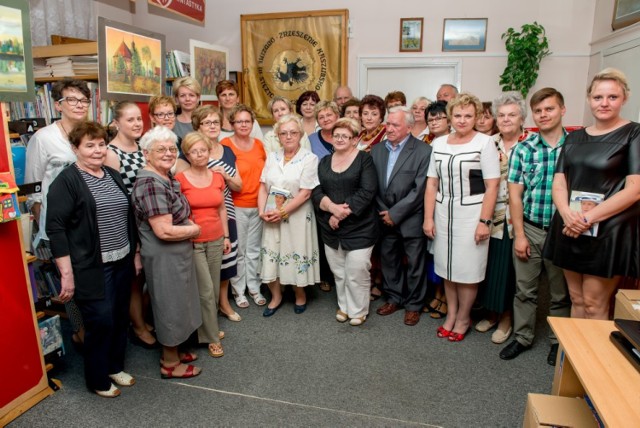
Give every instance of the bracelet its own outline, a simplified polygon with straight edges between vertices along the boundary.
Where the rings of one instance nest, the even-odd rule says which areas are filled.
[[[286,220],[288,218],[288,214],[285,211],[283,207],[282,206],[279,210],[281,218],[284,220]]]
[[[230,237],[228,236],[224,236],[224,239],[230,239]]]

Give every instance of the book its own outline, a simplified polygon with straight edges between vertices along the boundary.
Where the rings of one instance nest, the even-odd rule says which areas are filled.
[[[64,354],[64,346],[62,336],[60,319],[59,315],[57,315],[45,319],[39,322],[40,337],[42,346],[43,354],[45,356],[54,352],[61,350],[60,356]]]
[[[589,211],[604,201],[604,194],[594,193],[575,190],[572,190],[570,197],[570,208],[574,211],[580,212],[584,215]],[[591,228],[581,234],[587,236],[594,237],[598,236],[598,228],[599,224],[597,222],[592,224]]]
[[[177,73],[176,77],[183,77],[190,76],[190,54],[180,51],[174,49],[173,54],[175,59],[175,63],[177,68]]]
[[[270,186],[269,193],[265,205],[264,211],[266,212],[276,210],[278,210],[282,207],[286,206],[288,200],[292,198],[291,192],[286,189],[281,188],[276,186]]]

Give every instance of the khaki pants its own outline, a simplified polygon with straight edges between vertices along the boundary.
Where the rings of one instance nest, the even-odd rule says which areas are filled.
[[[198,329],[198,339],[200,343],[219,343],[218,308],[220,288],[220,274],[223,250],[223,237],[215,241],[203,242],[194,242],[194,260],[199,293],[201,313],[202,317],[202,324]]]
[[[350,318],[357,318],[368,315],[370,299],[370,289],[371,281],[369,271],[371,264],[371,254],[374,246],[362,249],[347,251],[340,247],[336,250],[324,244],[326,256],[332,271],[335,278],[336,291],[339,309],[346,314]]]

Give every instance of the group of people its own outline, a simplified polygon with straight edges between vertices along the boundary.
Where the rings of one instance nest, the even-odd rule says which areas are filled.
[[[409,107],[401,91],[355,99],[348,87],[337,87],[333,100],[322,100],[314,90],[302,93],[295,103],[277,96],[268,104],[276,125],[264,135],[251,108],[240,103],[236,83],[222,80],[216,88],[220,107],[200,104],[200,84],[190,76],[175,81],[172,96],[153,97],[148,105],[152,128],[144,134],[141,109],[133,102],[115,104],[112,138],[100,124],[85,121],[90,97],[85,82],[67,79],[54,84],[53,94],[61,119],[34,134],[27,148],[27,181],[42,181],[42,192],[30,200],[40,228],[38,244],[50,249],[61,276],[60,299],[68,306],[74,330],[83,342],[87,386],[101,396],[114,397],[136,380],[123,370],[128,328],[132,342],[150,348],[162,345],[160,371],[162,378],[187,378],[200,374],[190,336],[206,346],[211,357],[224,356],[217,315],[239,322],[242,318],[228,301],[231,294],[237,308],[247,308],[250,300],[264,308],[263,317],[273,317],[284,304],[284,286],[292,286],[295,314],[306,312],[308,285],[337,293],[336,321],[360,326],[368,319],[371,301],[384,297],[376,312],[383,317],[404,309],[404,324],[417,325],[423,311],[444,320],[435,333],[449,342],[462,342],[472,325],[471,307],[483,305],[486,315],[474,328],[483,333],[495,327],[491,340],[498,344],[514,338],[500,353],[500,359],[513,359],[533,345],[540,275],[545,271],[551,294],[550,315],[605,319],[609,316],[609,301],[622,276],[640,277],[640,126],[619,116],[630,91],[624,74],[609,68],[595,75],[586,94],[595,124],[568,134],[561,123],[565,110],[563,95],[551,87],[533,93],[530,106],[537,133],[525,130],[526,106],[521,94],[507,91],[488,104],[450,84],[442,85],[434,102],[420,96]],[[558,344],[552,336],[548,364],[555,364]],[[154,321],[146,316],[149,302]]]

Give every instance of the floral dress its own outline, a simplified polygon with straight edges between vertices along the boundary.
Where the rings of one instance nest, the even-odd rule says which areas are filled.
[[[314,284],[320,281],[320,274],[317,229],[315,216],[312,203],[309,199],[293,212],[289,214],[288,218],[279,223],[275,224],[264,222],[261,250],[261,282],[271,282],[278,278],[281,284],[289,284],[301,287]],[[304,148],[300,148],[298,152],[289,162],[285,163],[282,149],[269,154],[260,181],[265,184],[267,191],[273,186],[290,191],[293,199],[301,189],[314,189],[319,183],[317,172],[318,164],[318,157]]]

